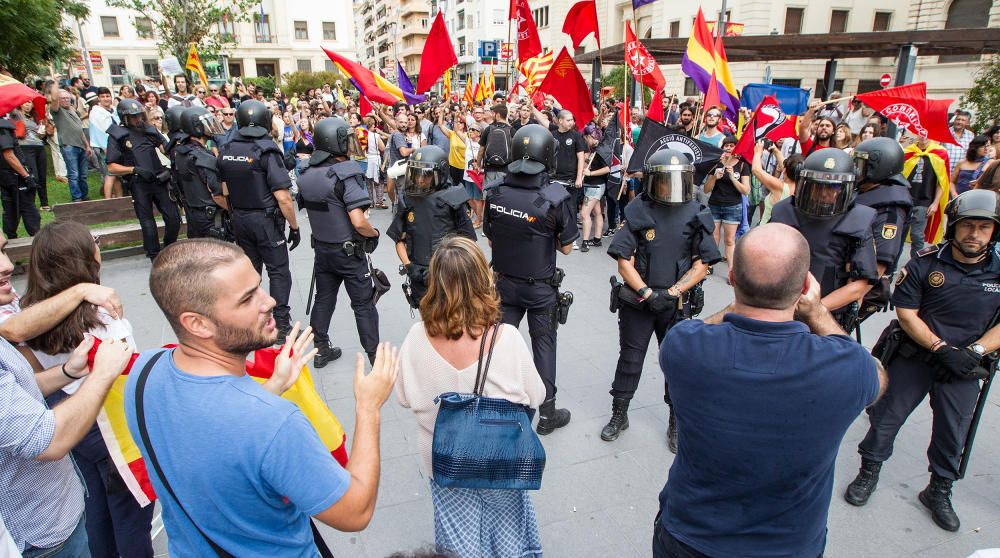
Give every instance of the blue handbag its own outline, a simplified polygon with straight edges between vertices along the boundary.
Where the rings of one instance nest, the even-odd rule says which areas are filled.
[[[539,490],[546,459],[544,449],[531,425],[533,412],[528,406],[513,403],[507,400],[482,396],[494,345],[500,325],[496,324],[493,329],[489,353],[485,352],[486,332],[482,335],[474,394],[442,393],[435,401],[439,406],[432,443],[432,464],[434,480],[439,486],[451,488],[524,490]]]

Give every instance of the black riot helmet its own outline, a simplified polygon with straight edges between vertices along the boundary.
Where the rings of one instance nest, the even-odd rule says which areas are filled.
[[[694,199],[694,167],[690,159],[684,153],[670,149],[662,149],[653,153],[645,163],[643,171],[643,184],[644,190],[649,198],[657,203],[668,205],[684,204]]]
[[[992,190],[982,190],[977,189],[964,192],[948,203],[945,210],[948,222],[944,237],[946,239],[954,239],[955,231],[955,225],[961,220],[970,218],[985,219],[992,219],[995,224],[991,242],[996,242],[1000,236],[1000,196]]]
[[[344,119],[330,117],[320,120],[316,125],[313,135],[314,151],[310,159],[310,165],[320,164],[332,156],[347,156],[349,149],[349,137],[355,133],[352,128]]]
[[[858,184],[873,183],[880,183],[892,176],[902,172],[904,160],[904,153],[900,144],[892,138],[884,137],[876,137],[861,142],[854,150],[852,154],[855,164]]]
[[[217,119],[203,107],[197,106],[192,107],[184,108],[181,117],[181,128],[185,134],[195,137],[207,137],[219,135],[226,133]]]
[[[429,145],[415,150],[408,159],[405,186],[405,194],[416,196],[426,195],[447,187],[448,181],[448,157],[444,150],[434,145]]]
[[[805,159],[799,169],[794,202],[795,208],[802,213],[813,218],[832,217],[846,213],[853,205],[856,195],[856,177],[853,159],[842,150],[834,148],[825,148],[814,152]]]
[[[135,99],[124,99],[119,102],[116,110],[122,125],[126,127],[140,129],[146,125],[146,111],[144,106]]]
[[[512,137],[511,156],[512,161],[507,168],[509,172],[535,175],[555,169],[556,142],[550,131],[546,128],[537,124],[528,124],[520,128]]]
[[[236,121],[240,134],[245,137],[256,138],[266,137],[271,133],[272,123],[272,114],[265,104],[259,101],[253,100],[241,102],[236,112]]]
[[[164,117],[169,133],[181,132],[183,128],[182,115],[185,110],[184,106],[177,105],[169,108],[165,112]]]

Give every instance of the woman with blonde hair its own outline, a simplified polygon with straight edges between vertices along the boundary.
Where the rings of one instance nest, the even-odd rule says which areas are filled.
[[[835,128],[833,146],[842,150],[849,154],[852,152],[855,145],[854,138],[849,126],[845,123],[841,123]]]
[[[472,393],[479,368],[481,341],[493,339],[491,344],[484,343],[483,355],[492,352],[482,393],[484,397],[498,398],[537,409],[544,399],[545,388],[533,363],[532,354],[517,328],[501,323],[500,301],[487,260],[477,244],[463,237],[447,237],[440,245],[430,261],[427,291],[420,304],[421,321],[412,327],[400,349],[400,373],[395,388],[400,405],[412,410],[417,420],[420,451],[429,477],[434,510],[436,544],[439,551],[451,551],[464,558],[503,556],[530,557],[542,554],[533,505],[526,490],[444,488],[432,480],[432,443],[438,410],[437,397],[446,392]]]

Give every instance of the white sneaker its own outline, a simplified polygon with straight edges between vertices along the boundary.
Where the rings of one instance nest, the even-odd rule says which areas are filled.
[[[579,250],[579,244],[575,241],[574,241],[572,249],[575,250]]]

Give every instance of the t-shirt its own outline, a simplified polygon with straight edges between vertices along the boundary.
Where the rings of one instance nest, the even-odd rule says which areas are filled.
[[[553,177],[554,179],[573,183],[576,179],[579,163],[577,154],[587,150],[585,140],[579,131],[574,128],[564,132],[557,130],[552,133],[556,143],[556,170]]]
[[[697,135],[695,139],[708,143],[718,148],[721,148],[722,141],[725,139],[726,135],[725,133],[719,132],[713,135],[709,135],[705,132],[701,132],[703,133]]]
[[[928,207],[933,201],[937,187],[937,176],[931,167],[927,166],[927,160],[921,156],[916,162],[913,173],[908,178],[910,185],[910,192],[914,205],[924,207]]]
[[[512,133],[515,133],[522,127],[529,124],[538,124],[538,121],[533,117],[526,123],[522,123],[520,119],[515,119],[513,123],[511,123]]]
[[[397,161],[406,157],[401,154],[399,150],[400,147],[411,147],[406,137],[402,132],[394,131],[390,137],[388,149],[389,153],[388,158],[388,165],[390,166]]]
[[[233,556],[275,556],[318,557],[308,517],[326,510],[346,493],[351,477],[331,455],[308,420],[293,403],[267,392],[250,375],[198,377],[176,368],[171,351],[163,355],[149,373],[144,395],[146,421],[150,439],[165,476],[186,510],[205,534]],[[168,552],[174,556],[211,556],[215,554],[167,491],[152,466],[146,468],[163,510],[164,523],[169,533]],[[159,350],[141,353],[125,386],[125,410],[129,430],[138,433],[135,402],[136,379],[148,360]],[[150,464],[149,453],[137,434],[136,440],[146,464]]]
[[[592,186],[598,186],[604,184],[609,176],[607,175],[601,175],[599,176],[585,176],[583,180],[584,184]],[[594,154],[594,155],[588,170],[595,171],[602,169],[608,166],[604,160],[600,155]]]
[[[715,180],[715,184],[709,198],[708,204],[719,206],[728,206],[737,205],[742,202],[742,195],[738,189],[731,183],[728,174],[724,173],[723,177]],[[750,175],[750,168],[744,161],[738,161],[732,166],[734,178],[739,181],[741,177]],[[726,167],[721,161],[712,168],[709,174],[713,174],[717,169]]]
[[[88,125],[89,139],[92,148],[107,149],[108,139],[107,129],[116,121],[115,115],[111,112],[99,105],[91,108]]]
[[[450,141],[450,148],[448,152],[449,164],[452,167],[462,169],[466,168],[466,163],[465,159],[466,151],[466,144],[456,132],[452,131],[451,130],[449,139]]]
[[[81,119],[73,108],[61,108],[50,112],[57,131],[60,146],[72,146],[84,148],[83,131],[83,124]]]
[[[679,432],[679,447],[660,497],[662,526],[678,540],[700,552],[717,558],[756,557],[814,557],[822,555],[826,542],[827,520],[833,487],[835,461],[843,435],[865,407],[874,401],[880,388],[874,361],[866,349],[846,335],[816,336],[802,322],[764,322],[729,313],[719,325],[709,325],[699,320],[683,320],[669,330],[660,349],[660,364],[667,381]]]

